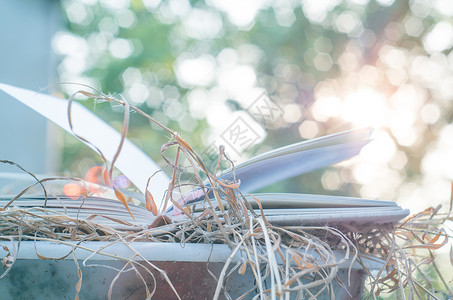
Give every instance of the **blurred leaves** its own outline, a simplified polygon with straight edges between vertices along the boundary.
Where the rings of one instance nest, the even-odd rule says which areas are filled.
[[[263,144],[248,148],[236,161],[240,161],[254,154],[291,143],[358,126],[371,125],[376,127],[375,141],[356,159],[309,175],[293,179],[272,187],[276,191],[309,192],[357,195],[373,198],[397,199],[406,204],[421,201],[429,196],[433,202],[447,201],[446,187],[453,178],[453,163],[446,140],[453,136],[451,109],[453,79],[452,56],[453,30],[449,21],[453,13],[453,6],[447,1],[336,0],[326,1],[251,1],[246,4],[235,1],[140,0],[90,1],[67,0],[62,2],[67,18],[67,32],[56,36],[53,44],[62,61],[59,67],[61,81],[85,82],[108,93],[122,93],[126,99],[168,126],[180,132],[200,153],[227,128],[238,112],[246,113],[247,107],[264,90],[284,111],[283,119],[272,128],[264,128],[267,136]],[[142,146],[155,160],[159,160],[158,150],[167,137],[145,120],[133,117],[129,137]],[[66,149],[64,168],[68,169],[76,158],[86,157],[86,152],[74,151],[73,145]],[[121,115],[97,106],[96,111],[106,120],[118,120]],[[63,86],[65,92],[71,95],[73,87]]]

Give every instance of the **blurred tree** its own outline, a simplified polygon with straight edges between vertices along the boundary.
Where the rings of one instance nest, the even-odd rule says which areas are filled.
[[[127,0],[67,0],[62,2],[66,13],[68,30],[55,36],[54,50],[63,57],[59,70],[62,81],[87,83],[105,92],[118,93],[162,122],[180,132],[201,152],[231,124],[231,118],[241,112],[245,114],[250,105],[264,90],[282,110],[282,118],[271,126],[262,126],[266,134],[265,142],[243,150],[239,159],[283,145],[359,126],[376,126],[375,141],[367,147],[357,159],[272,186],[267,190],[345,194],[396,200],[416,208],[427,206],[422,201],[428,195],[434,204],[444,202],[448,199],[449,181],[453,179],[453,160],[448,153],[452,146],[445,142],[453,136],[451,106],[453,80],[451,48],[453,44],[452,3],[448,1],[337,0],[275,1],[241,1]],[[159,150],[166,137],[143,119],[134,118],[130,135],[155,159],[159,161]],[[69,169],[75,158],[87,157],[87,153],[72,145],[66,148],[65,167]],[[120,117],[100,108],[96,111],[105,118],[118,121]],[[66,85],[62,89],[69,94],[74,91],[74,86]]]

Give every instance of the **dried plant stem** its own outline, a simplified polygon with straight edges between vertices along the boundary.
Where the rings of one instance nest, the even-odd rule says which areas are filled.
[[[238,299],[286,299],[308,297],[313,299],[332,292],[338,271],[348,264],[347,283],[338,282],[343,289],[350,287],[352,266],[358,260],[372,281],[367,286],[369,293],[367,297],[376,299],[380,292],[397,292],[402,299],[428,296],[435,298],[435,294],[421,265],[430,263],[438,275],[448,293],[453,293],[434,262],[432,252],[445,245],[449,237],[441,227],[450,217],[453,204],[453,195],[448,213],[444,214],[439,213],[440,208],[430,208],[408,218],[400,224],[348,224],[333,226],[275,226],[268,222],[260,200],[253,197],[259,208],[256,212],[239,189],[239,182],[221,180],[217,176],[222,160],[228,160],[223,148],[219,149],[219,158],[214,171],[210,172],[197,152],[176,133],[123,99],[117,99],[100,93],[96,94],[80,90],[69,98],[68,117],[70,128],[74,131],[72,121],[72,105],[76,95],[80,94],[97,100],[115,103],[124,107],[121,138],[109,167],[103,154],[94,144],[73,132],[76,137],[92,146],[100,155],[108,172],[105,177],[106,183],[134,219],[125,196],[112,183],[114,165],[121,152],[128,128],[130,111],[137,112],[170,134],[170,140],[160,148],[162,157],[171,169],[172,177],[160,213],[150,195],[145,195],[148,209],[161,221],[141,227],[116,217],[99,214],[81,218],[82,207],[87,204],[83,201],[75,217],[70,217],[63,203],[61,209],[51,209],[44,207],[23,208],[16,200],[24,196],[33,186],[41,185],[47,198],[45,184],[52,181],[65,179],[85,184],[81,179],[69,177],[61,178],[53,177],[40,180],[17,164],[0,159],[0,163],[12,164],[30,175],[37,181],[13,197],[0,210],[0,241],[9,241],[13,245],[11,252],[7,246],[2,247],[8,253],[4,260],[8,267],[0,277],[4,277],[10,270],[20,250],[20,243],[24,240],[53,242],[69,246],[71,250],[62,257],[73,255],[77,268],[76,299],[82,287],[82,273],[75,255],[76,249],[89,251],[90,255],[82,262],[84,266],[95,255],[101,255],[126,263],[118,272],[110,285],[108,297],[112,296],[113,288],[124,272],[134,271],[144,286],[147,300],[156,294],[156,285],[156,273],[164,279],[171,293],[178,299],[182,298],[164,270],[158,267],[133,248],[133,242],[162,242],[181,243],[226,244],[232,249],[218,277],[213,299],[219,299],[222,292],[229,298],[226,288],[229,279],[238,272],[244,275],[249,268],[257,284]],[[190,207],[175,197],[186,183],[180,182],[183,172],[192,172],[196,180],[195,188],[204,194],[204,202]],[[116,243],[124,244],[133,254],[129,257],[119,257],[104,250]],[[367,269],[365,261],[371,259],[382,262],[382,266],[376,273]],[[84,246],[83,241],[104,241],[106,245],[95,250]],[[170,204],[182,213],[178,218],[165,212]],[[152,278],[154,285],[153,289],[148,288],[145,278],[146,273]],[[95,218],[100,216],[111,221],[110,225],[101,224]],[[174,159],[166,155],[169,148],[175,149]],[[234,258],[240,254],[246,258],[235,264]],[[38,258],[47,259],[45,252],[41,254],[35,249]],[[428,252],[428,256],[420,255],[422,251]],[[420,273],[423,280],[417,280]]]

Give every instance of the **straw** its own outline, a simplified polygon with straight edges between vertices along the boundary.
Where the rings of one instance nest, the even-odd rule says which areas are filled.
[[[172,174],[165,201],[159,212],[151,194],[146,195],[146,208],[156,215],[156,221],[150,220],[149,227],[143,227],[100,213],[96,215],[110,219],[112,226],[98,223],[94,215],[86,218],[70,217],[65,210],[55,210],[44,207],[23,208],[17,205],[16,200],[24,196],[33,186],[41,185],[47,198],[46,184],[56,180],[70,180],[85,184],[82,179],[67,177],[62,178],[54,177],[40,180],[17,164],[7,161],[0,162],[15,165],[32,176],[37,181],[12,198],[0,211],[0,241],[48,241],[71,245],[77,269],[79,279],[75,286],[77,296],[82,287],[82,275],[75,256],[75,249],[79,248],[90,251],[94,254],[112,256],[100,250],[88,249],[80,244],[74,245],[69,241],[105,241],[124,244],[135,253],[132,257],[114,257],[127,263],[112,280],[108,295],[110,299],[115,284],[124,272],[133,270],[145,286],[147,300],[154,295],[156,287],[149,289],[140,269],[154,278],[156,273],[163,276],[175,297],[179,299],[178,286],[174,285],[163,270],[144,258],[142,254],[134,250],[132,241],[217,244],[227,244],[232,250],[220,274],[213,298],[217,300],[236,267],[241,275],[250,269],[256,281],[256,297],[273,299],[305,296],[315,298],[324,293],[331,293],[333,283],[342,264],[350,261],[348,279],[350,281],[352,264],[356,261],[361,264],[369,278],[366,288],[368,299],[375,298],[381,293],[396,292],[413,297],[434,297],[424,266],[431,265],[448,293],[453,293],[434,262],[432,253],[447,244],[448,236],[443,228],[446,220],[452,220],[451,209],[445,215],[433,207],[412,216],[398,224],[367,224],[363,225],[347,224],[332,226],[275,226],[267,221],[259,199],[255,197],[260,213],[256,214],[240,190],[240,182],[221,180],[216,175],[223,159],[228,165],[228,159],[220,147],[219,160],[214,170],[208,170],[201,157],[181,136],[125,101],[101,94],[76,92],[99,101],[106,101],[118,104],[124,107],[122,138],[109,169],[102,153],[98,151],[109,170],[105,182],[124,206],[125,213],[134,217],[129,207],[127,198],[112,184],[114,163],[120,152],[127,130],[130,111],[135,111],[164,129],[170,136],[170,140],[161,147],[161,154]],[[205,202],[187,207],[175,197],[181,188],[189,184],[180,180],[182,173],[192,173],[197,182],[191,184],[201,189],[205,195]],[[7,253],[3,261],[7,268],[2,277],[6,275],[12,267],[19,251],[20,243],[17,250],[2,246]],[[377,273],[367,269],[364,261],[371,258],[382,262],[382,267]],[[179,218],[164,213],[171,202],[182,214]],[[231,270],[232,259],[238,253],[244,254],[247,260],[239,263]],[[70,98],[68,116],[71,128],[71,104],[76,94]],[[172,147],[176,149],[174,158],[167,154]],[[210,187],[203,186],[202,176],[207,178]],[[341,251],[345,255],[339,258],[335,255],[335,251]],[[215,195],[215,201],[209,201],[208,193]],[[89,192],[85,189],[82,197],[90,197]],[[350,282],[340,283],[346,289]],[[135,261],[137,257],[142,259],[142,263]],[[37,254],[45,259],[45,253]],[[266,282],[271,286],[265,290]],[[85,139],[74,133],[80,140]],[[250,294],[250,289],[242,298]]]

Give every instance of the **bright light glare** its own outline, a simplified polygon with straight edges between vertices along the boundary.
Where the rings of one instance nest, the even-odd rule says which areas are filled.
[[[355,13],[351,12],[343,12],[336,20],[336,24],[335,24],[338,31],[345,33],[349,33],[353,31],[360,23],[358,16]]]
[[[227,13],[229,20],[234,24],[239,27],[248,27],[253,23],[255,18],[258,13],[264,6],[266,2],[265,0],[247,0],[249,1],[235,0],[224,1],[220,0],[212,0],[207,3]]]
[[[360,126],[372,126],[376,127],[381,126],[386,123],[386,116],[388,111],[388,107],[383,96],[377,91],[370,89],[361,89],[356,92],[347,96],[343,103],[342,112],[342,118],[346,121],[352,122],[354,124]]]
[[[372,136],[372,141],[368,146],[364,147],[360,154],[360,158],[365,162],[370,162],[382,165],[386,164],[391,161],[397,152],[397,148],[394,141],[386,131],[376,130]]]
[[[451,142],[453,139],[453,125],[447,125],[440,131],[439,138],[434,148],[429,152],[425,155],[422,161],[422,172],[428,176],[433,177],[439,179],[444,179],[453,180],[453,159],[452,155],[453,151],[453,145]]]
[[[136,17],[134,13],[130,10],[126,9],[127,10],[120,11],[122,12],[118,15],[116,20],[119,26],[125,28],[129,28],[136,23]]]
[[[59,55],[78,56],[84,56],[88,54],[89,49],[86,40],[70,33],[64,32],[58,32],[54,37],[52,41],[53,50]]]
[[[114,9],[120,10],[129,7],[130,3],[130,0],[101,0],[102,5],[109,8]]]
[[[449,0],[436,0],[434,4],[434,8],[440,13],[446,16],[453,16],[453,1]]]
[[[448,22],[442,21],[437,24],[428,34],[423,41],[424,46],[427,52],[431,53],[440,52],[447,49],[451,48],[453,45],[453,25]]]
[[[143,103],[148,98],[149,94],[148,88],[145,84],[138,82],[133,84],[132,84],[130,88],[127,91],[128,99],[132,104],[137,105]]]
[[[423,122],[427,124],[433,124],[439,119],[440,115],[441,115],[440,110],[438,105],[434,103],[429,103],[425,105],[424,105],[420,113],[421,113],[421,117]]]
[[[210,85],[214,78],[215,72],[215,61],[213,57],[208,55],[206,55],[193,59],[187,59],[181,60],[176,62],[175,67],[176,74],[179,81],[181,85],[186,86],[206,86]]]
[[[319,132],[318,124],[316,122],[308,120],[305,120],[299,127],[299,133],[302,138],[309,139],[316,137]]]
[[[221,31],[223,26],[222,19],[219,13],[215,12],[209,12],[204,10],[198,9],[192,9],[183,20],[184,29],[187,35],[194,38],[198,39],[202,39],[213,38],[217,37]]]
[[[120,38],[119,38],[112,41],[109,46],[110,53],[115,57],[120,59],[124,59],[129,57],[133,52],[134,48],[132,44],[129,40]]]
[[[256,81],[256,75],[254,70],[252,67],[245,65],[237,65],[230,67],[222,68],[219,73],[218,80],[218,85],[223,89],[228,92],[233,96],[241,94],[245,90],[251,89],[255,85]]]
[[[67,7],[66,8],[66,13],[68,18],[71,22],[80,24],[84,22],[88,16],[87,10],[86,10],[84,5],[80,3],[74,2],[73,3],[69,3]]]
[[[327,0],[323,1],[315,0],[307,0],[302,2],[302,6],[304,14],[311,21],[317,23],[321,23],[326,17],[329,11],[333,10],[337,5],[341,3],[341,0]]]
[[[376,2],[381,5],[384,6],[391,6],[394,2],[394,0],[377,0]]]
[[[340,98],[334,97],[319,97],[314,103],[312,107],[312,113],[315,119],[319,121],[323,122],[327,121],[330,117],[337,117],[341,112],[342,106]]]
[[[143,3],[144,5],[147,9],[152,11],[153,10],[157,8],[161,1],[162,0],[143,0]]]

